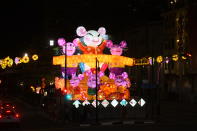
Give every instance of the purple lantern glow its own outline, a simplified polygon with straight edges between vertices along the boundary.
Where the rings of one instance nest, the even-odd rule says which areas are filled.
[[[127,43],[125,41],[121,41],[120,45],[116,44],[112,44],[114,43],[110,40],[108,40],[107,43],[107,47],[110,48],[110,51],[112,55],[120,55],[118,56],[122,55],[123,51],[123,48],[126,48]]]
[[[63,46],[67,43],[66,42],[64,38],[59,38],[58,40],[58,44],[59,46]]]

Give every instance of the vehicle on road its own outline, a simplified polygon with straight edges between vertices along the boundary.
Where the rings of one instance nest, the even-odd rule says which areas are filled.
[[[20,123],[20,119],[21,117],[17,111],[16,110],[14,105],[10,103],[3,103],[2,105],[1,103],[0,114],[0,123]]]

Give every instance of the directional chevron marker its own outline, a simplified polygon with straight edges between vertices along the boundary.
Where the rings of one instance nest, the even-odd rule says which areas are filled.
[[[96,101],[95,99],[92,103],[92,104],[96,109]],[[98,106],[100,104],[98,100],[97,103]]]
[[[110,103],[106,100],[103,100],[101,104],[106,108],[109,104]]]
[[[138,102],[138,103],[141,107],[145,105],[143,104],[147,103],[141,98]]]
[[[87,100],[85,100],[82,104],[83,106],[88,105],[91,103]]]
[[[128,103],[124,98],[120,103],[122,106],[126,106]]]
[[[115,108],[118,104],[118,101],[114,99],[111,103]]]
[[[132,107],[134,107],[135,106],[137,102],[136,103],[135,99],[133,99],[129,102]]]
[[[77,100],[72,104],[77,108],[78,108],[81,103]]]

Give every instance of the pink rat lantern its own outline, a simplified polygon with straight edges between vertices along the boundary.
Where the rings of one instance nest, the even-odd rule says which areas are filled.
[[[58,41],[58,45],[62,47],[62,50],[65,55],[65,52],[67,56],[71,56],[75,53],[77,44],[71,42],[67,42],[67,44],[64,38],[59,38]]]
[[[112,44],[114,43],[110,40],[109,41],[108,39],[107,44],[106,46],[111,49],[110,50],[110,51],[112,55],[120,55],[118,56],[122,55],[124,47],[125,49],[127,45],[128,44],[124,41],[122,41],[121,40],[120,45],[116,44]]]

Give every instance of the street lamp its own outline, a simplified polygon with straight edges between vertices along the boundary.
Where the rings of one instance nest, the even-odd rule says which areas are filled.
[[[24,56],[28,56],[28,53],[25,53]]]
[[[49,42],[50,46],[54,46],[54,40],[50,40]]]

